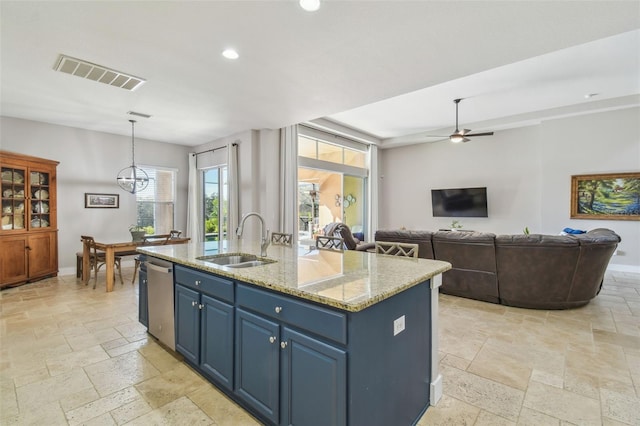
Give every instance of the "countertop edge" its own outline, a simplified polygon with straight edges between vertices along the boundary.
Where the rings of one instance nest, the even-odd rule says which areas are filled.
[[[138,248],[137,251],[143,254],[184,266],[186,266],[199,271],[211,273],[216,275],[247,283],[283,294],[291,295],[304,300],[308,300],[323,305],[349,312],[358,312],[389,298],[421,283],[451,269],[452,265],[448,262],[433,260],[443,265],[426,274],[421,274],[388,291],[360,302],[349,304],[315,294],[284,286],[279,286],[275,283],[270,283],[244,276],[226,268],[217,268],[191,262],[187,259],[168,255],[156,251],[151,247],[148,248]]]

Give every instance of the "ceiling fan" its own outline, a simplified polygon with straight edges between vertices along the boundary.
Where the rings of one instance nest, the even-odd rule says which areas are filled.
[[[455,143],[464,142],[468,142],[470,137],[487,136],[493,135],[494,133],[493,131],[489,132],[475,133],[468,133],[472,130],[468,129],[459,130],[458,119],[458,105],[463,98],[460,98],[453,101],[456,105],[456,124],[455,131],[451,135],[447,136],[432,136],[435,137],[448,137],[451,142]]]

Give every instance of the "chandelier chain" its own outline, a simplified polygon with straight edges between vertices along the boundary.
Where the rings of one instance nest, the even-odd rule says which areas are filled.
[[[134,128],[135,127],[134,125],[136,122],[136,120],[128,120],[131,122],[132,128],[132,165],[135,169],[135,147]]]

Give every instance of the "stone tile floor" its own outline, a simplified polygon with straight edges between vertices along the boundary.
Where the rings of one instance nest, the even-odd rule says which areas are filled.
[[[96,291],[84,286],[73,275],[51,278],[0,292],[0,425],[187,425],[253,425],[260,424],[179,360],[156,343],[137,321],[137,285],[130,285],[133,268],[124,268],[125,284],[109,294],[104,291],[104,273]],[[566,311],[542,311],[511,308],[445,295],[440,295],[440,363],[444,381],[444,396],[436,407],[430,407],[418,425],[640,425],[640,274],[608,273],[601,295],[584,308]]]

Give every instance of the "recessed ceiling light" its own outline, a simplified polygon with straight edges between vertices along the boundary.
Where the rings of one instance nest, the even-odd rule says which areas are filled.
[[[314,12],[312,11],[317,11],[320,7],[320,0],[299,0],[299,3],[302,8],[307,11]]]
[[[228,59],[237,59],[239,58],[239,54],[233,49],[227,49],[222,52],[222,54],[223,56]]]

